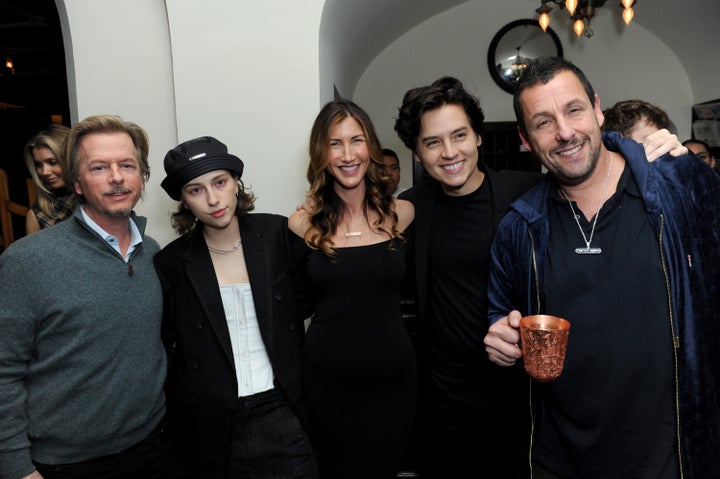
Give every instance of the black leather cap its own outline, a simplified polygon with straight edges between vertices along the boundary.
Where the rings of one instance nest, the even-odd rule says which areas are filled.
[[[183,186],[193,179],[206,173],[217,170],[226,170],[235,173],[241,178],[244,166],[243,162],[238,157],[228,153],[227,146],[213,137],[203,136],[182,143],[168,152],[164,159],[164,168],[167,176],[160,184],[172,199],[180,201],[181,197],[181,190]]]

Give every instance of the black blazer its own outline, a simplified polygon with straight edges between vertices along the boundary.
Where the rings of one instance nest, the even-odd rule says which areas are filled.
[[[163,338],[168,354],[168,377],[166,386],[169,416],[175,430],[181,461],[192,477],[222,477],[228,461],[238,389],[230,338],[217,280],[202,232],[200,228],[190,237],[175,240],[156,255],[155,264],[163,289],[164,303]],[[302,296],[299,292],[303,282],[304,265],[300,266],[305,248],[301,239],[288,231],[286,217],[267,214],[253,214],[240,218],[241,238],[261,335],[275,374],[275,385],[284,395],[305,426],[307,416],[302,398],[301,357],[304,312]]]
[[[414,228],[412,232],[413,236],[411,243],[414,251],[414,271],[406,277],[415,279],[414,285],[405,285],[405,292],[414,291],[407,294],[415,297],[417,310],[421,321],[426,317],[428,305],[428,293],[427,289],[428,277],[429,239],[433,212],[440,184],[436,180],[430,179],[425,183],[418,185],[402,193],[399,197],[413,203],[415,210]],[[493,216],[492,228],[494,232],[513,201],[544,179],[544,175],[539,173],[512,171],[503,171],[499,173],[479,162],[478,167],[485,175],[484,181],[488,182],[491,189]]]

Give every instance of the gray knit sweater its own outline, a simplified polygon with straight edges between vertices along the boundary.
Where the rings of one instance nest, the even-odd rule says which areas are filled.
[[[0,479],[16,479],[35,470],[31,460],[50,464],[71,463],[115,453],[136,444],[147,436],[161,420],[165,412],[163,387],[166,371],[166,359],[160,337],[162,295],[151,259],[160,248],[156,241],[146,236],[133,253],[129,263],[86,225],[78,207],[70,219],[17,241],[0,256]],[[140,231],[144,232],[146,219],[132,216]]]

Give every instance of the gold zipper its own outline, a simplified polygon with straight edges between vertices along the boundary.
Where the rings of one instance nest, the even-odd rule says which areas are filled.
[[[532,379],[529,377],[529,402],[531,425],[529,443],[528,462],[529,460],[530,479],[533,479],[533,468],[532,464],[533,444],[535,423],[534,418],[532,391]],[[537,264],[537,260],[535,252],[534,241],[530,230],[528,227],[528,234],[531,245],[532,266],[534,271],[537,308],[536,314],[541,314],[540,301],[540,293],[538,273]]]
[[[677,434],[677,450],[679,465],[680,479],[684,479],[684,474],[682,462],[680,423],[679,400],[679,391],[678,350],[680,346],[680,340],[675,331],[670,289],[668,275],[663,250],[664,215],[660,215],[661,223],[659,237],[660,257],[665,281],[670,319],[670,324],[673,343],[674,372],[675,386],[675,402]],[[532,381],[530,381],[529,395],[531,424],[529,453],[528,456],[530,472],[530,479],[533,479],[532,462],[532,453],[534,430],[534,418],[532,404]],[[536,258],[534,246],[533,237],[528,229],[528,234],[531,244],[532,263],[535,275],[535,282],[537,298],[537,314],[540,314],[540,292]]]
[[[673,343],[674,374],[675,384],[675,393],[676,425],[677,431],[676,435],[677,443],[677,450],[679,465],[680,479],[684,478],[681,447],[680,418],[679,395],[679,385],[678,350],[680,346],[680,339],[676,334],[674,322],[670,286],[663,249],[664,215],[660,214],[660,226],[659,237],[660,257],[665,281],[670,321],[670,325]]]

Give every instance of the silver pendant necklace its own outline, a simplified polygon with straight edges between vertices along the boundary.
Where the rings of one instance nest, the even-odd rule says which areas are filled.
[[[227,255],[232,253],[236,251],[240,248],[242,242],[241,237],[231,248],[227,249],[223,249],[215,248],[211,246],[208,244],[207,246],[208,250],[212,253],[223,255]]]
[[[598,247],[591,247],[594,234],[600,211],[604,202],[605,195],[612,167],[613,157],[608,149],[609,163],[609,167],[603,187],[596,214],[594,218],[589,238],[587,238],[579,221],[579,216],[575,211],[572,203],[563,189],[560,186],[560,190],[570,206],[573,216],[580,231],[586,246],[575,248],[575,253],[581,255],[597,255],[602,253],[602,249]]]

